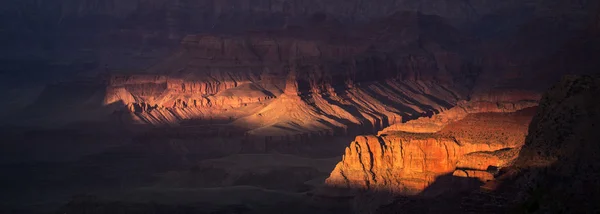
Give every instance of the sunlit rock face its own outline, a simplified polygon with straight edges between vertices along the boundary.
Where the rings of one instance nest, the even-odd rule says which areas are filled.
[[[540,97],[536,93],[497,87],[481,89],[478,85],[491,85],[483,76],[489,76],[500,81],[520,80],[520,76],[507,77],[484,71],[477,56],[479,49],[465,33],[458,30],[441,17],[412,12],[397,12],[388,17],[374,19],[366,24],[358,24],[346,29],[337,30],[319,25],[304,29],[288,28],[270,31],[259,31],[235,34],[197,34],[184,36],[177,50],[162,62],[145,69],[140,73],[129,71],[107,75],[105,87],[95,92],[93,102],[99,110],[89,113],[90,108],[76,109],[83,115],[102,121],[108,119],[126,123],[176,126],[185,121],[193,120],[229,122],[247,131],[249,137],[266,136],[284,140],[290,135],[354,134],[375,133],[392,124],[391,130],[432,133],[440,130],[444,124],[461,119],[468,113],[491,111],[508,112],[533,105]],[[68,113],[76,111],[69,107],[61,120],[69,120]],[[425,116],[412,123],[399,123]],[[467,106],[460,100],[472,100]],[[457,105],[461,108],[448,110]]]
[[[182,121],[191,120],[231,122],[248,130],[251,136],[278,133],[283,136],[312,133],[373,133],[389,125],[418,117],[423,112],[438,112],[452,107],[460,100],[467,99],[468,89],[463,83],[465,75],[461,70],[473,68],[473,62],[461,55],[460,50],[450,44],[464,40],[463,36],[439,17],[410,12],[405,12],[348,30],[334,33],[316,27],[308,31],[291,29],[237,34],[205,34],[189,35],[183,38],[179,48],[161,62],[146,69],[142,72],[116,72],[105,76],[104,88],[96,92],[94,96],[104,94],[103,99],[93,101],[99,110],[85,114],[101,121],[111,118],[117,121],[132,121],[136,124],[167,125],[179,125]],[[90,109],[65,109],[64,112],[85,111]],[[65,122],[79,118],[61,117]],[[53,98],[43,96],[37,99],[49,100]],[[87,94],[75,95],[86,99]],[[438,34],[448,35],[441,38]]]
[[[400,23],[391,28],[387,25],[365,25],[366,28],[376,30],[367,35],[359,30],[356,34],[333,38],[319,32],[296,34],[294,30],[236,35],[189,35],[183,39],[180,50],[161,63],[146,70],[146,74],[116,75],[109,77],[105,105],[112,103],[124,103],[129,113],[123,116],[133,116],[136,123],[160,125],[177,125],[184,120],[209,120],[216,119],[229,122],[247,131],[248,138],[268,136],[264,141],[281,140],[298,135],[321,135],[373,133],[389,125],[418,117],[423,112],[439,112],[456,105],[459,100],[466,99],[467,89],[457,77],[463,76],[461,69],[470,66],[470,62],[458,56],[457,50],[444,48],[434,44],[451,42],[434,36],[436,27],[452,36],[452,41],[460,40],[461,36],[439,18],[415,13],[398,13],[382,21]],[[419,37],[428,38],[426,50],[418,47]],[[426,52],[441,53],[434,57]],[[375,50],[386,47],[383,52]],[[404,53],[393,51],[404,49]]]
[[[505,96],[498,97],[493,95],[483,96],[477,97],[468,102],[463,100],[457,103],[458,104],[454,107],[435,114],[431,112],[422,115],[423,117],[403,123],[396,123],[378,132],[380,135],[389,132],[400,131],[414,133],[435,133],[440,131],[450,123],[459,121],[471,114],[490,112],[505,113],[514,112],[525,108],[537,106],[539,98],[538,94],[524,94],[521,92],[514,92],[512,93],[506,93]]]
[[[386,129],[377,136],[360,136],[347,148],[342,160],[335,168],[326,182],[330,186],[342,188],[390,191],[403,194],[415,194],[420,193],[432,184],[437,178],[448,175],[478,179],[484,182],[493,179],[493,172],[487,171],[491,168],[498,168],[510,164],[517,156],[519,148],[523,145],[527,131],[527,127],[536,107],[503,112],[502,109],[495,112],[483,113],[478,112],[466,113],[461,119],[447,120],[440,130],[426,130],[418,129],[413,133],[391,129]]]

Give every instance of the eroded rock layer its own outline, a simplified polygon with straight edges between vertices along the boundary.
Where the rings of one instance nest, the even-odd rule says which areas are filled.
[[[105,85],[93,92],[93,99],[75,90],[63,93],[89,100],[84,109],[78,104],[67,106],[55,117],[46,115],[27,118],[31,113],[27,111],[13,118],[19,122],[26,121],[30,124],[43,124],[40,120],[46,120],[45,124],[70,123],[92,118],[96,121],[112,120],[126,124],[176,125],[193,120],[210,123],[230,123],[247,132],[249,136],[284,136],[299,134],[348,133],[359,134],[378,131],[390,125],[424,116],[432,116],[458,105],[467,110],[453,110],[441,116],[420,120],[424,125],[414,123],[396,126],[397,130],[425,129],[408,127],[434,125],[427,132],[439,130],[440,124],[462,118],[470,108],[493,108],[497,105],[504,111],[533,105],[538,98],[535,92],[529,93],[522,90],[495,89],[493,83],[491,89],[473,91],[474,85],[489,85],[485,79],[480,81],[480,73],[496,77],[494,73],[483,72],[472,39],[440,17],[412,12],[397,12],[388,17],[379,19],[344,30],[320,26],[302,30],[291,28],[235,34],[201,34],[185,36],[178,50],[161,62],[139,73],[125,72],[107,75]],[[46,101],[56,99],[42,93],[35,105],[47,105]],[[459,100],[482,101],[475,106],[464,106]]]
[[[438,177],[449,175],[479,179],[484,182],[493,179],[493,169],[508,165],[513,161],[524,142],[529,122],[535,110],[531,108],[506,110],[498,109],[494,112],[484,113],[467,113],[462,119],[450,120],[439,130],[427,130],[422,133],[413,133],[395,130],[385,130],[377,136],[360,136],[347,148],[342,160],[335,168],[326,182],[330,186],[342,188],[380,190],[406,194],[417,194],[428,188]]]
[[[230,124],[238,129],[245,130],[248,138],[268,136],[264,141],[281,141],[297,135],[324,135],[373,133],[390,125],[419,117],[424,112],[440,112],[456,105],[459,100],[466,99],[468,88],[459,81],[452,81],[464,75],[460,70],[470,66],[470,62],[457,54],[455,49],[434,45],[450,41],[433,37],[432,26],[438,26],[452,35],[457,34],[440,18],[414,13],[397,13],[386,21],[400,23],[393,28],[386,26],[369,26],[379,31],[378,37],[371,37],[367,35],[325,36],[318,33],[304,33],[289,30],[261,33],[253,32],[242,35],[191,35],[184,38],[179,51],[163,62],[148,69],[144,75],[113,75],[108,80],[107,94],[103,105],[118,103],[126,106],[127,112],[118,114],[129,118],[118,121],[129,121],[133,119],[134,123],[160,125],[177,125],[186,120],[210,121]],[[427,38],[427,45],[420,47],[421,37]],[[399,43],[391,35],[400,35],[403,42]],[[382,52],[374,51],[385,46],[392,49]],[[434,57],[426,52],[440,53]],[[392,51],[404,48],[404,53]],[[452,40],[462,36],[454,35]]]

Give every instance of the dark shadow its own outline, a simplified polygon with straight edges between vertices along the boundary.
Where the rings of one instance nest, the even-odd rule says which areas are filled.
[[[385,214],[400,213],[484,213],[488,212],[484,212],[464,209],[467,205],[464,200],[473,192],[478,190],[482,183],[482,182],[475,178],[458,177],[447,174],[439,177],[429,186],[419,194],[415,196],[398,196],[390,203],[377,208],[377,213]]]
[[[343,124],[347,124],[351,127],[353,123],[347,119],[343,118],[339,118],[332,115],[327,114],[316,105],[313,100],[313,102],[305,102],[312,107],[319,113],[324,116],[337,122]],[[330,99],[327,99],[324,95],[323,97],[324,99],[329,102],[335,105],[340,106],[339,103],[336,103]],[[351,112],[354,116],[355,114]]]
[[[349,105],[346,105],[334,100],[329,98],[329,96],[323,96],[324,100],[333,105],[338,106],[348,112],[361,121],[361,124],[355,125],[351,125],[355,123],[346,123],[350,124],[348,134],[355,134],[359,135],[368,133],[372,133],[376,131],[378,125],[378,121],[375,121],[375,124],[371,124],[369,120],[363,116],[356,106],[361,106],[357,104],[357,103],[350,99],[346,99],[353,104]],[[386,115],[380,114],[377,116],[371,114],[367,112],[363,112],[369,115],[376,119],[379,118],[386,118]],[[384,124],[385,127],[390,124]]]
[[[368,95],[377,99],[378,100],[382,101],[382,103],[389,105],[393,107],[399,111],[402,117],[407,117],[410,115],[416,115],[419,113],[413,109],[406,106],[400,103],[397,103],[393,101],[389,98],[378,93],[367,87],[364,90]],[[404,99],[409,103],[415,104],[419,103],[415,100],[404,95],[400,92],[395,91],[393,92],[398,95]]]
[[[459,194],[465,192],[472,191],[479,188],[483,183],[483,182],[476,178],[471,178],[454,176],[450,173],[437,177],[436,180],[419,194],[420,196],[431,197],[448,194]]]
[[[345,201],[351,210],[355,213],[379,213],[383,214],[412,213],[418,214],[423,213],[467,213],[469,211],[462,209],[470,203],[466,201],[473,193],[478,191],[480,186],[483,184],[479,179],[453,176],[451,173],[437,177],[435,181],[421,192],[415,195],[408,195],[400,193],[392,193],[386,189],[375,190],[371,190],[351,188],[329,187],[322,191],[311,195],[313,197],[322,200],[326,198],[330,200],[340,200]],[[483,212],[474,212],[477,213],[485,213]]]

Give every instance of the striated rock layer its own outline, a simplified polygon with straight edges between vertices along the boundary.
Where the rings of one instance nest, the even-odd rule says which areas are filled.
[[[121,115],[132,118],[135,123],[159,125],[179,125],[184,121],[191,120],[228,123],[238,129],[245,130],[248,138],[267,138],[263,141],[282,141],[300,135],[321,135],[373,133],[390,125],[419,117],[422,112],[439,112],[456,105],[459,100],[466,99],[467,88],[451,80],[461,75],[461,69],[469,66],[469,61],[459,58],[454,49],[446,49],[434,44],[448,42],[434,37],[430,26],[439,26],[453,36],[452,28],[438,18],[415,13],[397,13],[390,20],[400,24],[391,30],[388,26],[371,26],[387,35],[398,34],[404,42],[398,44],[394,38],[365,37],[359,40],[351,36],[336,37],[312,33],[297,33],[292,30],[259,33],[253,32],[242,35],[189,35],[183,39],[180,50],[164,61],[146,70],[146,74],[128,75],[113,75],[108,78],[107,94],[103,104],[121,103],[125,105],[126,113]],[[396,49],[406,48],[407,53],[373,51],[373,45]],[[427,47],[419,48],[420,36],[427,37]],[[435,57],[426,52],[440,52]],[[392,60],[391,54],[399,57],[397,61]]]
[[[513,93],[511,98],[505,97],[498,99],[491,98],[490,100],[475,99],[469,102],[463,100],[457,103],[457,106],[437,114],[429,113],[415,120],[412,120],[405,123],[397,123],[378,132],[378,135],[384,134],[390,132],[400,131],[414,133],[437,133],[450,123],[459,121],[471,114],[490,112],[504,113],[509,112],[514,112],[525,108],[537,106],[537,101],[538,97],[536,95],[520,97],[518,93]]]
[[[520,147],[524,142],[528,124],[536,108],[527,108],[520,110],[514,112],[500,109],[490,113],[468,113],[464,118],[449,122],[439,131],[428,133],[412,133],[394,130],[387,130],[376,136],[360,136],[347,148],[342,160],[335,168],[326,182],[330,186],[342,188],[382,190],[405,194],[414,194],[422,192],[440,176],[450,175],[480,179],[484,182],[493,179],[493,172],[488,170],[508,165],[516,156]]]

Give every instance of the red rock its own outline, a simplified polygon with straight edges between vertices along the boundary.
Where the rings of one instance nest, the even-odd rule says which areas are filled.
[[[447,125],[453,122],[461,120],[470,114],[485,112],[513,112],[534,106],[537,106],[537,102],[533,100],[528,99],[532,97],[526,95],[525,97],[512,96],[509,98],[500,98],[490,99],[494,101],[483,100],[480,98],[470,102],[460,101],[457,106],[448,110],[443,110],[442,112],[431,117],[423,117],[403,123],[397,123],[378,132],[379,135],[389,132],[401,131],[415,133],[434,133],[440,131]]]
[[[524,142],[528,125],[533,113],[532,109],[511,113],[479,113],[467,115],[464,119],[450,123],[440,131],[436,133],[424,133],[388,132],[378,136],[360,136],[347,148],[343,157],[326,181],[327,185],[346,188],[369,189],[381,189],[390,190],[398,193],[413,194],[418,193],[435,181],[438,176],[454,173],[458,176],[477,178],[486,181],[494,177],[489,173],[482,171],[491,166],[498,168],[504,166],[514,159],[516,155],[511,148],[519,148]],[[457,172],[456,168],[468,168]]]

